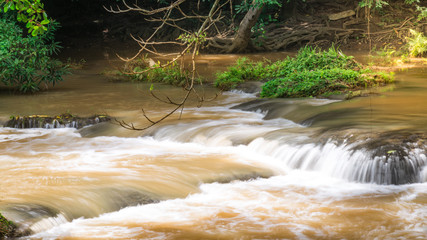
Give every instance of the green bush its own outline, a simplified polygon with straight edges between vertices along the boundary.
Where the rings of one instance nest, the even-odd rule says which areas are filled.
[[[246,81],[255,81],[263,79],[266,72],[265,69],[265,62],[253,62],[246,58],[239,58],[234,66],[230,66],[227,71],[220,73],[216,74],[216,80],[214,83],[214,85],[222,90],[229,90],[237,87],[237,85]]]
[[[427,37],[422,34],[424,33],[418,32],[416,31],[411,29],[410,32],[411,36],[406,40],[408,40],[407,44],[409,52],[410,55],[415,57],[419,56],[423,56],[426,52],[427,54]]]
[[[317,96],[329,92],[335,92],[347,89],[351,89],[364,82],[360,77],[361,73],[352,70],[337,68],[331,69],[319,69],[311,71],[304,71],[300,73],[293,73],[286,77],[272,80],[266,83],[262,88],[261,97],[294,97]]]
[[[4,15],[0,15],[0,79],[5,85],[17,88],[22,92],[35,92],[40,90],[42,84],[46,89],[50,84],[54,85],[58,82],[63,80],[61,76],[69,72],[66,67],[61,62],[51,58],[52,54],[56,53],[59,47],[58,43],[54,41],[54,33],[59,24],[55,22],[51,22],[47,27],[47,31],[36,36],[29,35],[25,36],[18,24],[13,18],[9,18]]]
[[[228,71],[218,74],[214,85],[224,90],[228,90],[234,88],[239,84],[249,80],[265,81],[260,94],[261,97],[301,97],[316,96],[325,94],[349,91],[358,88],[371,86],[391,82],[391,77],[387,74],[379,74],[370,72],[355,61],[352,56],[346,56],[336,49],[332,47],[325,51],[307,46],[301,49],[294,58],[288,57],[286,59],[272,63],[266,61],[262,62],[252,62],[246,59],[242,59],[238,60],[236,65],[229,67]]]
[[[129,73],[129,76],[134,80],[141,81],[156,82],[168,84],[176,86],[185,87],[189,85],[191,81],[191,72],[182,68],[175,62],[168,65],[164,67],[160,67],[159,62],[150,67],[149,61],[146,57],[142,57],[131,62],[124,66],[124,72]],[[149,68],[153,68],[150,71],[145,71]],[[197,81],[201,81],[201,79],[197,79]]]

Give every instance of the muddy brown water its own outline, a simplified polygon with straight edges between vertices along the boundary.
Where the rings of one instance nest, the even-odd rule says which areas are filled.
[[[335,101],[320,99],[304,99],[256,100],[255,95],[238,92],[227,92],[199,108],[195,98],[189,101],[179,120],[177,115],[168,121],[145,132],[128,131],[114,124],[101,124],[80,130],[68,129],[0,129],[0,212],[32,233],[23,239],[291,239],[423,239],[427,234],[427,180],[425,135],[427,126],[427,68],[421,67],[397,72],[395,85],[379,90],[373,95],[348,101]],[[0,93],[0,118],[4,123],[10,115],[55,114],[70,112],[78,115],[107,114],[140,126],[144,124],[140,108],[144,107],[153,118],[159,117],[171,107],[153,100],[148,91],[150,84],[144,83],[115,82],[101,72],[111,67],[102,52],[87,55],[87,64],[52,90],[32,95],[15,95],[5,91]],[[201,74],[206,75],[222,70],[240,55],[207,55],[200,58]],[[156,84],[155,89],[160,94],[179,99],[183,94],[182,89]],[[217,90],[207,85],[203,90],[207,96],[214,96]],[[392,184],[397,176],[410,182],[397,185]],[[267,57],[279,58],[289,53],[273,53]],[[248,56],[261,60],[266,54]],[[388,148],[381,152],[382,144]]]

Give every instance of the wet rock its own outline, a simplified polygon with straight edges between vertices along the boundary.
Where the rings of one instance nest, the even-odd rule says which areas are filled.
[[[262,85],[264,84],[264,83],[256,81],[248,81],[250,82],[245,82],[240,84],[235,88],[238,90],[240,90],[246,93],[257,93],[261,92]]]
[[[0,239],[12,238],[16,236],[16,225],[12,222],[8,220],[0,213]]]
[[[265,120],[268,120],[281,117],[286,117],[287,114],[295,110],[297,106],[293,104],[293,101],[289,101],[286,99],[258,99],[240,104],[236,106],[232,107],[232,109],[237,109],[254,112],[260,111],[266,113]]]
[[[368,149],[372,150],[372,158],[380,162],[383,167],[379,174],[388,176],[387,184],[403,184],[420,182],[420,173],[427,164],[426,153],[427,155],[426,142],[426,136],[421,133],[411,133],[403,131],[394,131],[390,132],[382,133],[373,139],[369,139],[359,146]]]
[[[68,113],[55,116],[38,115],[24,116],[11,116],[10,120],[6,122],[5,127],[16,128],[44,128],[48,129],[57,128],[74,128],[79,129],[89,125],[93,125],[102,122],[107,122],[111,120],[110,116],[100,115],[96,115],[89,117],[79,117]]]
[[[38,204],[33,203],[29,203],[23,204],[8,204],[6,210],[11,217],[11,218],[15,219],[15,223],[16,225],[14,235],[13,237],[21,237],[30,235],[36,232],[35,230],[42,225],[46,225],[46,219],[52,219],[60,215],[58,211],[49,207]],[[52,227],[55,225],[51,224],[50,226]]]
[[[391,184],[396,185],[422,182],[422,171],[427,165],[427,136],[423,133],[417,133],[401,130],[378,133],[354,131],[348,130],[347,134],[340,135],[329,132],[328,135],[332,134],[336,135],[332,138],[340,144],[352,145],[352,151],[362,151],[366,152],[367,157],[356,164],[354,172],[356,177],[356,181],[376,183],[379,184]]]
[[[117,188],[113,187],[111,188],[106,188],[94,190],[94,193],[98,194],[99,198],[103,200],[105,205],[109,206],[109,211],[116,211],[123,208],[131,206],[142,205],[160,202],[160,198],[154,194],[140,190],[136,189],[128,188]]]
[[[205,183],[216,183],[225,184],[230,183],[234,181],[247,181],[264,178],[269,178],[273,176],[274,176],[273,172],[266,172],[262,173],[258,172],[252,172],[254,173],[238,174],[234,174],[230,176],[221,176],[217,178],[210,180],[205,181]]]
[[[11,217],[11,218],[16,220],[13,230],[8,236],[13,238],[18,237],[28,236],[32,234],[41,232],[81,217],[93,217],[97,216],[96,211],[92,212],[84,206],[80,209],[74,209],[65,207],[61,209],[56,207],[42,205],[37,203],[23,203],[21,204],[9,203],[5,209]],[[126,207],[160,202],[159,198],[153,194],[139,190],[128,188],[111,188],[93,189],[86,193],[88,202],[95,201],[99,203],[99,206],[102,212],[114,212]],[[4,238],[5,236],[0,235],[0,240]]]

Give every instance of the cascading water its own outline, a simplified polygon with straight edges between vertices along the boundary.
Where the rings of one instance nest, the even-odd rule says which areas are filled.
[[[283,165],[291,169],[298,169],[321,172],[329,176],[341,178],[351,181],[382,184],[400,184],[422,182],[424,178],[422,171],[427,164],[426,150],[427,146],[413,144],[407,148],[401,148],[402,156],[395,155],[396,150],[392,150],[384,155],[375,156],[376,149],[370,150],[357,147],[365,142],[350,142],[346,141],[339,143],[330,139],[325,144],[318,143],[316,138],[311,140],[306,131],[306,127],[285,119],[263,120],[267,112],[259,113],[247,114],[243,117],[238,115],[237,116],[215,121],[206,120],[169,126],[158,129],[153,135],[153,139],[200,143],[212,146],[239,146],[246,149],[246,151],[266,157],[267,156],[283,163]],[[210,110],[212,115],[219,111],[215,108]],[[318,104],[315,100],[313,104]]]
[[[363,98],[347,102],[311,99],[281,100],[248,103],[255,96],[236,92],[223,94],[219,101],[198,109],[189,107],[185,109],[181,120],[172,119],[143,133],[129,132],[113,124],[104,123],[79,129],[68,128],[54,129],[22,129],[0,128],[0,212],[11,220],[19,224],[27,239],[422,239],[427,235],[427,166],[425,136],[423,108],[405,121],[405,126],[398,121],[403,115],[378,114],[371,117]],[[140,115],[127,105],[140,93],[131,85],[119,84],[130,98],[105,112],[140,124]],[[117,86],[112,84],[109,96],[116,96]],[[384,104],[373,109],[375,113],[385,111]],[[163,107],[153,114],[165,112]],[[385,115],[389,119],[379,122]]]

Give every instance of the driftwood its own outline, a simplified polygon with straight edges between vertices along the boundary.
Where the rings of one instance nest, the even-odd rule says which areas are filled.
[[[346,10],[348,11],[343,11],[338,13],[332,14],[331,13],[328,17],[330,21],[331,20],[333,21],[345,18],[352,16],[354,16],[356,14],[355,11],[351,10]]]
[[[281,25],[275,26],[271,29],[269,29],[262,42],[261,47],[257,47],[258,50],[274,51],[279,50],[283,50],[290,46],[306,44],[315,45],[321,42],[326,41],[338,43],[344,42],[353,34],[358,33],[362,33],[364,29],[348,28],[349,29],[342,28],[330,27],[325,24],[313,23],[302,23],[298,25]]]

